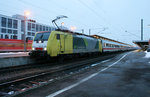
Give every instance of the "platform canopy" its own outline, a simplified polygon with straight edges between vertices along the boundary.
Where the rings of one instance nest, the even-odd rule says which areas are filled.
[[[149,40],[134,40],[133,43],[134,43],[138,46],[143,49],[147,49],[149,44]]]

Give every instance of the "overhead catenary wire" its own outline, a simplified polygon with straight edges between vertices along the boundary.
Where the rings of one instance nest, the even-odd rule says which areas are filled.
[[[45,11],[45,8],[38,5],[34,3],[34,4],[28,1],[22,0],[17,0],[21,2],[26,5],[30,5],[31,6],[39,9],[43,11],[47,12],[48,16],[52,16],[50,14],[51,11],[53,15],[54,14],[56,14],[54,15],[59,14],[54,12],[53,14],[53,11],[46,9]],[[92,12],[94,10],[94,14],[98,16],[96,17],[100,17],[103,18],[99,13],[98,14],[96,10],[95,12],[95,10],[86,4],[85,5],[86,5],[90,8],[87,9],[90,9]],[[47,20],[43,18],[41,18],[39,19],[37,16],[38,19],[44,21],[45,22],[47,22]],[[70,17],[69,20],[74,21],[76,22],[76,20],[75,20]],[[83,23],[82,23],[86,28],[88,25]],[[79,22],[81,23],[82,22],[78,20],[77,22]],[[84,2],[80,0],[79,1],[83,2],[83,4],[85,3]],[[121,28],[124,32],[125,30]],[[47,18],[46,15],[45,18]],[[94,28],[89,28],[92,29]],[[114,32],[113,34],[115,34]],[[23,1],[24,2],[22,2],[22,1]],[[26,2],[26,3],[25,4],[25,2]],[[22,10],[21,9],[21,11],[22,11]],[[44,16],[43,15],[43,17],[44,17]],[[110,27],[110,29],[111,29],[111,28]]]
[[[33,7],[43,10],[48,12],[52,12],[54,14],[58,15],[60,14],[54,11],[50,10],[49,10],[40,6],[36,5],[26,1],[22,0],[17,0],[19,1],[23,3],[23,4],[30,5]]]
[[[106,21],[107,20],[100,15],[92,8],[86,4],[81,0],[77,0],[86,7],[96,15],[102,18]],[[138,36],[137,35],[130,32],[127,32],[130,34],[137,37],[140,37]],[[121,31],[126,31],[119,25],[117,25],[121,27],[119,28],[123,30]],[[106,15],[106,11],[105,13],[103,9],[103,11]],[[110,22],[109,25],[111,25]],[[107,14],[106,16],[108,16]],[[95,2],[95,4],[96,4],[96,3]]]
[[[6,10],[0,10],[1,12],[12,13],[12,14],[16,14],[16,13],[14,13],[14,12],[23,12],[24,11],[8,4],[3,4],[2,6],[4,5],[4,6],[11,6],[12,9],[11,9],[11,11],[6,11]],[[36,19],[40,20],[41,21],[47,22],[47,20],[43,18],[38,18],[37,16]],[[86,27],[87,25],[84,24]],[[73,20],[72,18],[70,20]],[[42,11],[43,9],[41,9]],[[13,12],[12,10],[14,10]],[[47,18],[46,16],[45,18]],[[44,24],[44,23],[41,23]],[[50,22],[50,23],[52,23]],[[45,11],[45,10],[44,10]],[[47,11],[46,11],[47,12]],[[77,21],[77,20],[76,20]],[[48,24],[49,25],[49,24]],[[51,24],[52,25],[52,24]]]
[[[2,12],[10,13],[15,14],[11,11],[1,10],[0,8],[1,13]],[[47,20],[41,18],[39,19],[38,17],[38,20],[42,21],[47,22]],[[48,24],[43,24],[45,25],[50,25]],[[42,24],[44,23],[40,23]]]
[[[112,26],[110,22],[106,21],[106,19],[100,15],[98,14],[100,13],[98,13],[92,8],[86,4],[81,0],[77,0],[88,9],[95,14],[98,18],[101,17],[106,24],[107,22],[107,24]],[[118,29],[117,26],[116,28]]]
[[[104,20],[106,19],[100,15],[98,14],[100,13],[98,13],[93,9],[82,1],[83,0],[78,0],[79,2],[87,8],[92,12],[99,18],[100,17]]]
[[[77,22],[83,24],[86,28],[88,25],[84,23],[83,23],[80,21],[76,19],[74,19],[71,17],[67,18],[72,21]],[[30,5],[34,7],[34,4],[33,4],[29,2],[27,4],[27,1],[21,0],[18,1],[22,1],[26,2],[27,5]],[[50,13],[46,10],[45,10],[41,7],[36,6],[36,7],[41,9],[42,10],[46,12],[48,12],[48,14]],[[91,29],[93,29],[92,27]],[[82,29],[82,28],[81,27],[81,29]]]
[[[57,16],[57,15],[61,15],[60,14],[55,12],[51,10],[46,9],[37,5],[33,4],[30,2],[29,2],[22,0],[17,0],[19,1],[23,3],[23,4],[30,5],[33,7],[37,8],[43,11],[47,12],[47,14],[50,14],[49,17],[50,15],[51,17],[50,11],[51,12]],[[70,17],[69,19],[72,21],[73,21],[77,21],[81,23],[82,22],[75,19],[75,20],[74,19]],[[87,25],[83,23],[82,23],[86,28]],[[60,7],[60,6],[59,5],[59,7]]]
[[[129,34],[139,38],[141,37],[128,31],[124,31],[128,33],[129,33]]]

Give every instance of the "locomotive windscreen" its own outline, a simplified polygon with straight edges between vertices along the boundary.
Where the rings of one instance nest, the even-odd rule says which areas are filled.
[[[50,33],[51,32],[46,32],[42,33],[37,33],[35,38],[34,41],[40,41],[38,40],[47,41],[48,40]]]

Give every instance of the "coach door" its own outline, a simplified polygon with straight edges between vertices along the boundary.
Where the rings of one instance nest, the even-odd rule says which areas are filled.
[[[102,44],[102,40],[99,40],[99,51],[102,52],[103,51]]]
[[[60,49],[61,53],[64,53],[65,49],[65,36],[62,34],[60,34]]]

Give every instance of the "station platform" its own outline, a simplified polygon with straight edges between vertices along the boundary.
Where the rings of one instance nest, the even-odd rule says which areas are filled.
[[[50,96],[46,96],[49,97],[52,95],[56,95],[56,97],[148,97],[150,94],[150,82],[149,84],[150,78],[150,53],[144,52],[131,52],[133,53],[129,53],[122,56],[113,62],[109,62],[104,65],[109,66],[111,67],[107,68],[109,67],[105,67],[98,72],[99,73],[93,73],[96,74],[96,75],[92,77],[85,77],[90,79],[80,84],[75,87],[73,87],[57,95],[58,91],[49,95]],[[65,89],[60,89],[63,90]]]
[[[33,90],[18,96],[25,97],[149,97],[150,93],[150,82],[149,84],[150,78],[150,54],[149,52],[137,51],[131,51],[133,52],[129,52],[121,54],[110,60],[102,63],[98,63],[96,66],[91,69],[86,70],[85,72],[81,72],[80,74],[77,74],[51,84],[49,84],[43,87],[39,88]]]
[[[28,55],[29,52],[6,52],[4,53],[0,53],[0,58],[5,58],[18,57],[29,56],[29,53]]]
[[[0,69],[3,68],[5,68],[17,66],[25,65],[38,63],[40,60],[36,60],[31,58],[30,57],[28,53],[30,52],[9,52],[5,53],[0,53]]]

